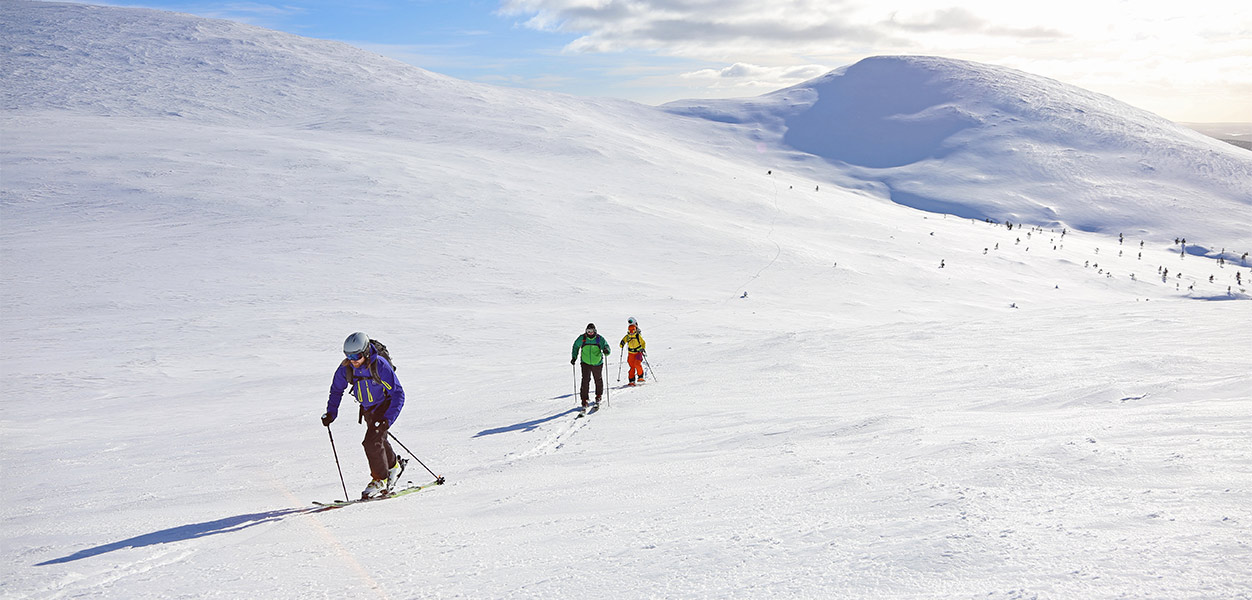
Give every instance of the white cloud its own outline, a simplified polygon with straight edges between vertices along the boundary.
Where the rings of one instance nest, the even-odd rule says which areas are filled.
[[[797,84],[819,76],[829,71],[830,67],[823,65],[811,65],[770,67],[744,63],[736,63],[721,69],[705,69],[679,74],[678,77],[689,82],[715,89],[740,91],[744,93],[758,93]]]
[[[655,55],[718,63],[728,67],[685,73],[686,80],[704,79],[708,85],[727,90],[727,80],[765,82],[772,77],[752,70],[823,64],[836,67],[876,54],[932,54],[1012,66],[1115,95],[1124,100],[1180,120],[1204,120],[1196,111],[1203,105],[1223,120],[1252,119],[1246,92],[1252,80],[1252,8],[1226,0],[1192,0],[1186,3],[1143,3],[1124,0],[1054,0],[1030,4],[983,0],[957,0],[941,4],[928,0],[898,0],[885,4],[862,0],[543,0],[502,0],[499,13],[522,18],[525,26],[579,36],[565,47],[567,53],[649,52]],[[1161,102],[1163,94],[1147,81],[1164,79],[1206,94],[1205,102]]]

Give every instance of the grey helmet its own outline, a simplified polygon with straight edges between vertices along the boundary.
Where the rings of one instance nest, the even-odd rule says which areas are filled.
[[[343,350],[346,356],[352,360],[363,354],[368,356],[369,352],[370,340],[369,336],[362,332],[355,332],[345,340]]]
[[[629,317],[628,320],[628,325],[637,325],[636,319],[633,317]]]

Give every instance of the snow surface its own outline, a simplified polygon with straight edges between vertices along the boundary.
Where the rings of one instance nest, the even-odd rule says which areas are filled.
[[[0,4],[0,243],[4,378],[14,383],[0,414],[0,596],[7,598],[293,598],[358,596],[388,598],[1252,598],[1252,313],[1248,304],[1251,156],[1104,97],[1014,71],[932,57],[873,58],[789,90],[753,99],[647,106],[483,86],[446,78],[341,44],[159,11],[14,1]],[[395,500],[312,514],[310,502],[343,496],[321,411],[343,337],[361,329],[388,343],[410,398],[393,432],[448,485]],[[630,315],[640,319],[656,376],[641,388],[612,391],[608,408],[575,422],[569,346],[590,320],[616,345]],[[349,409],[331,428],[350,495],[368,482]],[[955,215],[1028,223],[1013,229]]]

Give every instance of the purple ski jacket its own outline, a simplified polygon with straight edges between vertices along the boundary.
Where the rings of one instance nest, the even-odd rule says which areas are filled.
[[[341,364],[335,373],[331,384],[326,412],[333,418],[337,417],[337,413],[344,391],[349,389],[348,370],[353,370],[355,382],[351,386],[350,392],[366,411],[372,410],[390,401],[384,416],[389,424],[394,424],[398,418],[405,401],[405,393],[392,367],[386,360],[371,349],[371,355],[361,366],[354,369],[349,365]],[[370,362],[374,363],[379,381],[373,380],[370,370]]]

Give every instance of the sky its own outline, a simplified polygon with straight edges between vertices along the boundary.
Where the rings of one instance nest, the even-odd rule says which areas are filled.
[[[145,0],[141,2],[92,2],[120,6],[141,6],[238,21],[305,36],[346,42],[423,68],[465,80],[582,95],[618,97],[653,105],[680,99],[754,96],[793,85],[876,54],[936,55],[1008,66],[1103,93],[1179,122],[1252,122],[1252,3],[1229,0],[1191,0],[1187,2],[1136,2],[1128,0],[1050,0],[1043,2],[896,0],[511,0],[289,0],[278,2],[192,0]]]

